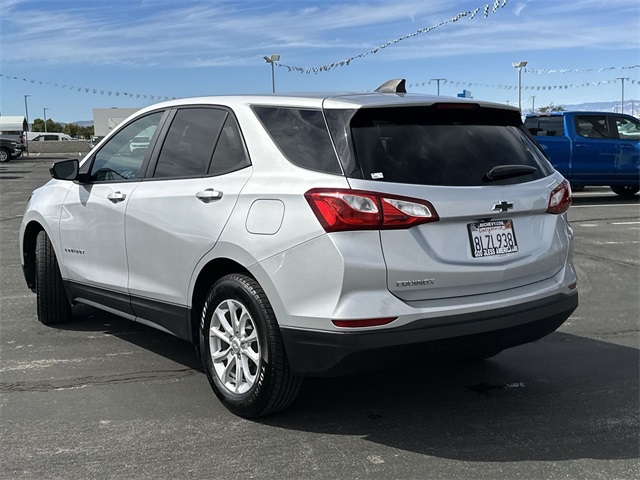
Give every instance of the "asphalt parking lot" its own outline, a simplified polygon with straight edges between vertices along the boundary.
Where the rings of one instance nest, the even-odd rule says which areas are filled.
[[[240,420],[221,406],[212,392],[192,347],[177,338],[87,307],[74,309],[75,322],[54,328],[42,326],[36,319],[35,298],[22,279],[18,247],[18,228],[30,191],[47,181],[51,159],[27,158],[0,165],[0,479],[172,478],[377,479],[597,479],[640,478],[639,339],[640,307],[640,195],[624,201],[605,188],[590,188],[576,194],[569,214],[576,237],[575,245],[581,303],[574,315],[556,332],[538,342],[508,350],[485,362],[430,366],[410,365],[399,371],[334,379],[308,379],[298,400],[284,413],[257,421]]]

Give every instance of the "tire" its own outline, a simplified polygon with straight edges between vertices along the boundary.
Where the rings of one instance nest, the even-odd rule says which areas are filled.
[[[35,270],[36,274],[37,315],[40,322],[46,325],[53,325],[67,322],[72,319],[71,306],[66,295],[56,256],[52,245],[49,238],[44,231],[40,231],[37,237],[36,244],[36,266]]]
[[[291,372],[286,356],[282,339],[273,310],[263,290],[254,279],[246,275],[230,274],[218,280],[210,290],[203,306],[201,320],[200,343],[203,365],[210,383],[216,395],[227,409],[239,416],[246,418],[255,418],[279,411],[289,406],[296,397],[302,384],[302,379]]]
[[[610,186],[611,190],[616,194],[624,198],[631,198],[640,190],[640,186]]]
[[[0,162],[7,162],[11,160],[11,152],[8,150],[4,148],[0,148]]]

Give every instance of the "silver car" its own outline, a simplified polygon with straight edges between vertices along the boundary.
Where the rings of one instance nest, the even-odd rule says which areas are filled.
[[[573,261],[573,235],[566,214],[572,199],[568,182],[553,169],[523,126],[518,109],[474,100],[405,94],[403,81],[394,81],[369,94],[228,96],[181,99],[147,107],[123,122],[83,160],[64,160],[51,167],[53,179],[32,193],[21,226],[21,254],[26,283],[37,295],[37,318],[46,325],[69,321],[76,302],[91,305],[195,343],[216,396],[235,414],[250,418],[275,412],[291,405],[305,376],[339,375],[429,361],[446,356],[486,358],[504,349],[539,339],[557,329],[579,305]]]

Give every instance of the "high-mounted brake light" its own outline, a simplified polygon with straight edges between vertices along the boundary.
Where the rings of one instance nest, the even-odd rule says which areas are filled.
[[[451,102],[453,103],[436,103],[433,105],[435,109],[440,110],[474,110],[480,108],[480,105],[475,103],[457,103]]]
[[[547,212],[554,214],[561,214],[566,212],[572,204],[572,193],[569,181],[565,180],[560,184],[550,194]]]
[[[363,230],[404,229],[422,224],[437,221],[439,217],[430,202],[424,200],[366,191],[342,189],[312,189],[305,193],[305,197],[326,232]]]

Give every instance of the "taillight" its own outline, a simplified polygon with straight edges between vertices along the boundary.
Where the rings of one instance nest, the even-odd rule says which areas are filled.
[[[565,180],[560,184],[550,194],[547,212],[554,214],[561,214],[566,212],[569,208],[572,202],[572,193],[569,181]]]
[[[305,197],[326,232],[358,230],[404,229],[418,225],[439,220],[437,213],[430,202],[418,199],[365,191],[342,189],[313,189],[305,193]]]

